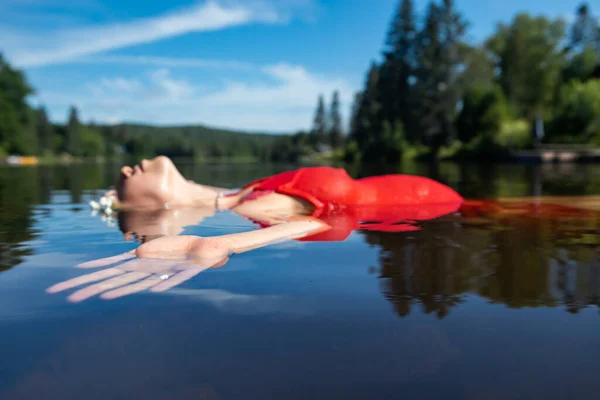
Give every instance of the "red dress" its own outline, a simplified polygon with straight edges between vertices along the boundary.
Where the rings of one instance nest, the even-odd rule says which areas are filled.
[[[338,208],[348,206],[399,206],[450,203],[462,203],[463,199],[460,195],[447,186],[428,178],[408,175],[388,175],[371,177],[355,180],[350,177],[344,169],[327,167],[310,167],[282,173],[255,181],[245,186],[245,188],[252,187],[256,197],[265,192],[275,192],[305,199],[314,205],[317,211],[317,215],[326,210],[331,211]]]
[[[312,217],[317,217],[330,225],[332,229],[309,237],[305,240],[344,240],[355,229],[386,231],[404,231],[418,229],[409,222],[436,218],[457,211],[463,201],[462,197],[449,187],[428,178],[408,175],[388,175],[364,178],[356,180],[350,177],[344,169],[328,167],[310,167],[282,173],[255,181],[243,188],[253,188],[253,192],[245,200],[251,200],[268,193],[274,192],[297,197],[307,200],[316,208]]]

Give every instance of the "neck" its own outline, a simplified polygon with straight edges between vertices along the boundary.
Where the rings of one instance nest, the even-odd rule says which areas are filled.
[[[191,206],[198,206],[216,208],[216,201],[220,191],[216,189],[208,187],[188,181],[187,180],[182,191],[181,189],[182,197],[178,200],[181,202]]]

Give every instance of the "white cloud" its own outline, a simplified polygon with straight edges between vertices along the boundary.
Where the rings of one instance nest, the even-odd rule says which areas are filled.
[[[271,79],[271,83],[252,84],[237,82],[231,82],[221,91],[206,96],[202,99],[206,104],[215,107],[230,107],[243,106],[256,110],[267,108],[271,110],[294,109],[313,109],[318,95],[322,93],[328,95],[335,90],[339,90],[345,101],[354,91],[344,79],[324,77],[309,73],[301,66],[293,66],[284,63],[266,67],[262,69],[263,73]]]
[[[212,31],[256,22],[269,23],[281,22],[282,18],[275,10],[262,3],[253,2],[220,4],[214,0],[210,0],[186,9],[150,18],[140,19],[125,23],[84,27],[79,29],[61,30],[41,36],[23,32],[17,32],[5,29],[0,30],[0,47],[4,48],[14,63],[22,67],[40,66],[75,60],[80,57],[139,44],[152,42],[193,32]]]
[[[260,77],[253,82],[229,81],[219,89],[208,91],[186,80],[176,77],[172,71],[162,68],[135,78],[114,77],[100,79],[97,83],[87,84],[87,90],[70,93],[42,93],[39,98],[42,102],[64,108],[72,102],[80,105],[82,116],[86,119],[93,119],[98,122],[107,122],[116,120],[160,124],[201,124],[252,131],[288,132],[309,128],[318,96],[323,93],[328,98],[334,90],[339,90],[344,114],[355,90],[345,79],[313,74],[301,66],[280,63],[259,69]],[[65,112],[61,110],[56,116],[62,120]]]
[[[287,296],[271,295],[254,295],[233,293],[225,290],[213,289],[182,289],[178,288],[165,292],[165,295],[185,297],[189,299],[204,302],[211,304],[222,312],[241,315],[280,314],[303,315],[307,315],[311,314],[311,309],[306,302],[300,302],[296,299]]]
[[[251,70],[256,69],[252,64],[238,61],[231,61],[215,60],[196,58],[174,58],[168,57],[146,56],[110,55],[98,55],[85,57],[72,61],[78,63],[101,64],[127,64],[151,66],[158,66],[175,68],[179,67],[190,68],[212,68],[216,69]]]
[[[105,78],[101,79],[99,84],[91,84],[90,87],[97,93],[102,94],[104,89],[112,91],[116,91],[124,93],[136,93],[143,87],[140,81],[136,79],[134,80],[119,77],[117,78]]]
[[[143,79],[118,77],[110,78],[103,78],[97,83],[91,83],[86,86],[90,89],[92,95],[97,99],[103,99],[104,103],[113,100],[120,99],[127,101],[137,98],[144,101],[151,101],[163,104],[171,102],[180,102],[192,95],[194,90],[191,84],[184,80],[172,78],[170,70],[163,68],[152,71],[144,76]]]

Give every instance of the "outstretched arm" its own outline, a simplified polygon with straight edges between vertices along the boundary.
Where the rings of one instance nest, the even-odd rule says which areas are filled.
[[[97,295],[105,299],[111,299],[147,290],[154,292],[161,292],[185,282],[206,269],[224,265],[231,254],[237,254],[276,243],[308,236],[331,228],[328,225],[314,218],[298,218],[278,225],[260,230],[214,237],[180,236],[168,236],[146,243],[127,253],[80,264],[79,268],[95,268],[104,267],[123,262],[123,264],[61,282],[47,289],[47,293],[55,293],[89,284],[91,285],[78,290],[67,298],[73,302],[78,302]]]

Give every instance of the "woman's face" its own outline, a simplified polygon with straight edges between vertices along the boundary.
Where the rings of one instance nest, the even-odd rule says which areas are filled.
[[[177,201],[177,195],[181,196],[186,181],[168,157],[160,156],[150,160],[143,160],[138,164],[133,167],[126,166],[122,168],[117,188],[117,193],[119,201],[124,207],[158,208],[163,208],[167,205]]]

